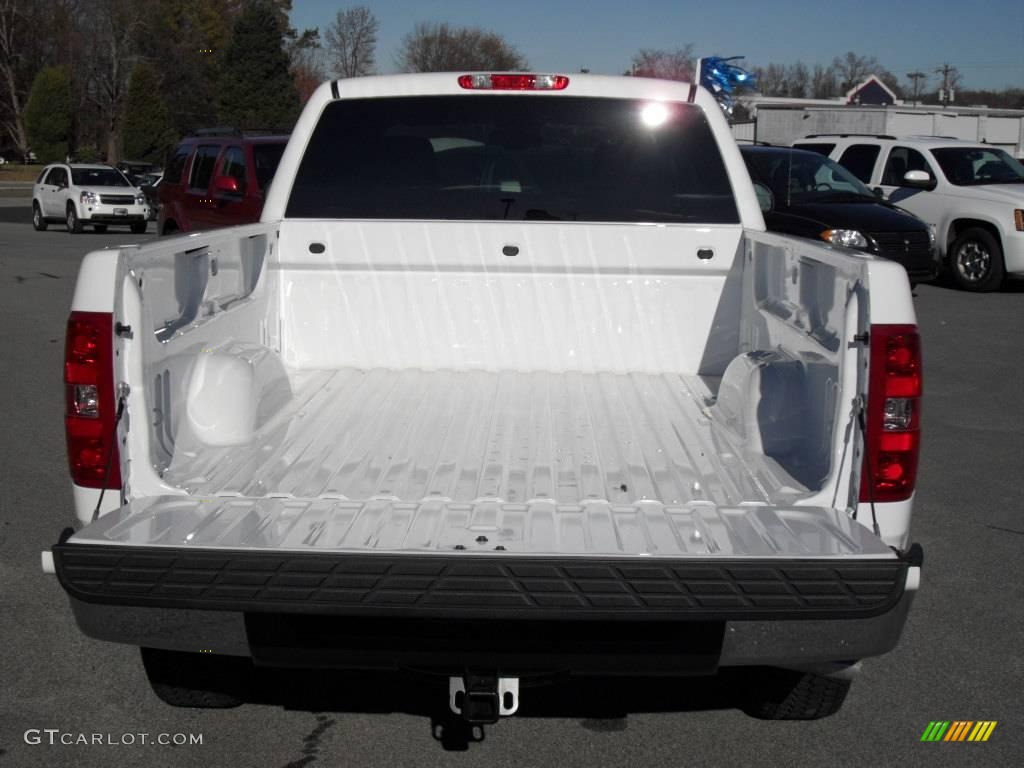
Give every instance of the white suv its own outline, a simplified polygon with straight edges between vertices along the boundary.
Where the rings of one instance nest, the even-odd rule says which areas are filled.
[[[998,289],[1005,275],[1024,276],[1024,166],[1000,148],[989,145],[936,137],[905,137],[846,134],[818,134],[796,141],[793,146],[817,151],[838,161],[866,184],[881,189],[889,199],[935,227],[940,253],[958,284],[967,290],[986,291]]]
[[[104,232],[109,225],[128,226],[134,234],[145,233],[150,212],[148,202],[143,191],[133,186],[120,171],[104,165],[54,164],[45,167],[34,185],[32,206],[33,224],[36,230],[45,230],[50,222],[65,222],[69,233],[81,233],[84,225],[91,225],[96,232]]]

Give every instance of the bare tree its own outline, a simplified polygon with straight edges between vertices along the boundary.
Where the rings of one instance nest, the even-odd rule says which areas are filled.
[[[477,28],[466,28],[452,27],[446,23],[434,24],[421,22],[403,39],[401,47],[396,57],[396,63],[404,72],[429,72],[467,70],[517,71],[525,69],[528,65],[520,53],[500,35]]]
[[[28,143],[23,116],[25,93],[23,88],[18,81],[17,72],[21,56],[19,44],[22,35],[28,33],[24,26],[26,4],[24,0],[0,0],[0,82],[0,103],[3,109],[3,130],[23,155],[28,149]]]
[[[806,65],[802,61],[797,61],[796,63],[787,68],[786,77],[788,84],[788,96],[796,98],[805,98],[809,95],[808,92],[810,84],[810,74]]]
[[[337,76],[344,78],[363,76],[373,73],[375,65],[375,52],[379,22],[368,7],[357,6],[338,12],[334,21],[327,29],[325,37],[330,65]]]
[[[757,87],[761,94],[767,96],[789,96],[786,67],[779,64],[772,63],[763,68],[759,67],[754,70],[757,77]]]
[[[826,67],[816,63],[811,76],[811,97],[817,99],[829,99],[838,95],[839,89],[835,70],[831,67]]]
[[[696,64],[693,44],[688,44],[673,51],[658,49],[641,49],[632,59],[631,75],[638,76],[692,82],[695,76]]]
[[[127,98],[129,76],[134,65],[139,59],[137,43],[144,21],[145,5],[131,0],[96,0],[90,7],[83,20],[91,54],[87,63],[88,78],[87,94],[101,111],[105,124],[107,162],[114,163],[120,159],[124,104]]]
[[[871,75],[875,75],[898,96],[901,91],[898,78],[878,62],[874,56],[860,56],[849,50],[843,57],[836,57],[833,61],[833,66],[839,79],[839,87],[842,92],[847,92]]]
[[[834,58],[833,67],[839,80],[839,87],[841,91],[845,92],[861,82],[878,68],[878,62],[872,57],[860,56],[849,50],[844,56]]]

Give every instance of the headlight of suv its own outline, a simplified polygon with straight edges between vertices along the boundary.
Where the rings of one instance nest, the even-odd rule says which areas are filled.
[[[833,244],[865,250],[869,249],[869,244],[867,238],[857,230],[839,229],[835,230],[825,230],[819,235],[822,239]]]
[[[145,205],[147,201],[145,195],[142,193],[140,193],[135,196],[135,201],[136,205]]]
[[[99,197],[96,193],[89,191],[83,191],[80,196],[80,202],[83,204],[95,204],[99,202]]]

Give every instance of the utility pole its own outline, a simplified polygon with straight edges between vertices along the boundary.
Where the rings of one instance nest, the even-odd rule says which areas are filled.
[[[949,105],[954,99],[953,87],[956,82],[958,73],[956,68],[948,63],[944,63],[941,67],[935,70],[935,73],[942,75],[943,81],[939,96],[941,102],[944,107]]]
[[[927,75],[924,73],[917,70],[906,75],[913,83],[912,90],[912,105],[917,107],[917,105],[921,91],[921,81],[926,79]]]

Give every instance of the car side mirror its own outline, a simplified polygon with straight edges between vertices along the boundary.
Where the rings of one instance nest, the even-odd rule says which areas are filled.
[[[754,190],[757,197],[760,209],[764,213],[770,212],[773,208],[774,204],[774,197],[772,191],[766,186],[758,182],[753,182]]]
[[[229,176],[217,176],[214,181],[214,191],[226,194],[238,194],[241,192],[239,183],[236,178]]]
[[[901,186],[931,191],[936,187],[937,183],[928,172],[921,170],[912,170],[905,173]]]

